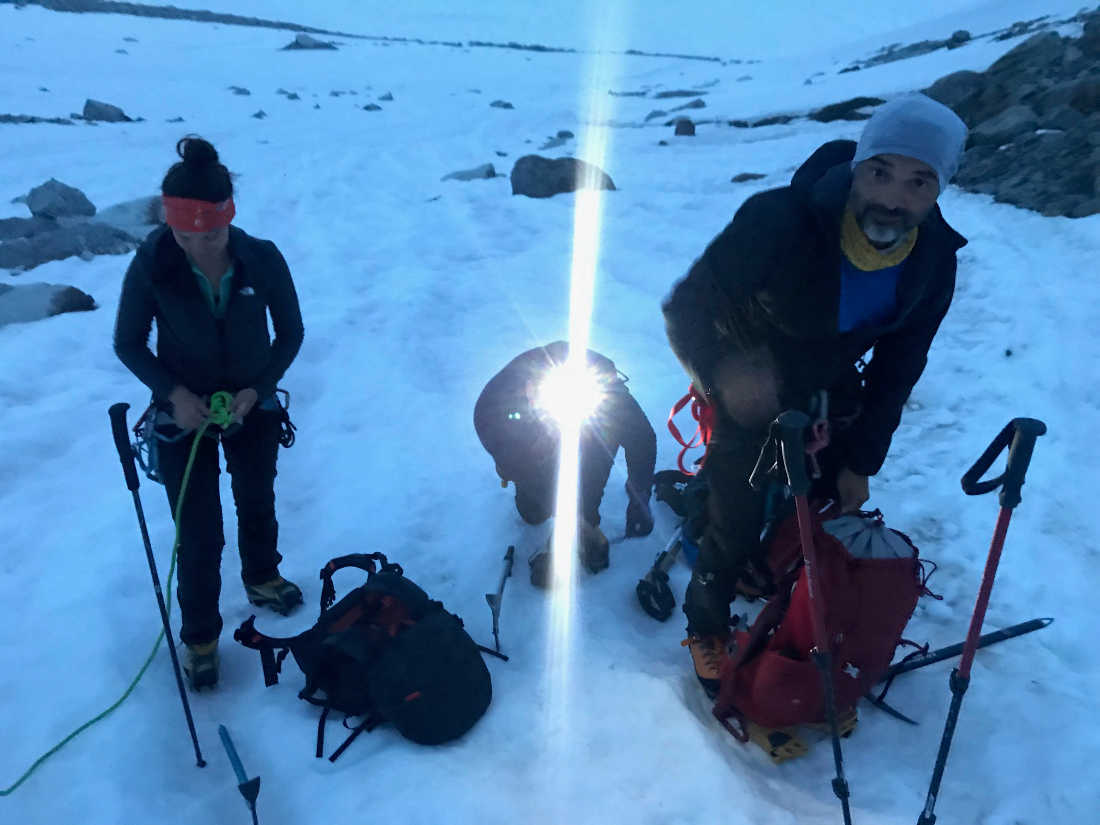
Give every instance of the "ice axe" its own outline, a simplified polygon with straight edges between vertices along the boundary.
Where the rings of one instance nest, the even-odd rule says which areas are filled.
[[[800,540],[806,575],[814,640],[812,657],[821,675],[824,705],[832,743],[836,776],[832,782],[832,790],[841,803],[844,823],[850,825],[852,821],[849,802],[850,790],[845,776],[836,709],[831,647],[825,623],[825,612],[818,573],[817,556],[813,540],[813,528],[808,500],[811,484],[807,469],[807,437],[811,424],[809,416],[797,410],[789,410],[780,414],[771,424],[768,437],[750,477],[750,485],[756,490],[764,490],[769,478],[777,478],[789,489],[795,500]]]
[[[509,545],[504,558],[502,571],[497,591],[493,593],[486,593],[485,598],[492,612],[492,630],[496,651],[500,653],[499,632],[499,618],[503,594],[507,579],[511,576],[514,561],[515,551],[514,545]]]
[[[253,825],[258,825],[256,802],[260,785],[260,776],[248,779],[242,763],[226,727],[219,724],[218,732],[227,755],[239,782],[238,787],[248,806],[252,816]]]
[[[639,580],[636,586],[636,594],[641,605],[647,614],[660,621],[666,621],[672,614],[676,601],[669,584],[668,572],[674,565],[681,551],[682,524],[673,533],[665,547],[657,557],[652,567],[643,578]]]

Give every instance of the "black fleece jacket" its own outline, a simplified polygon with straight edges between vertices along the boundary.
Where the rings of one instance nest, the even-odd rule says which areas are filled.
[[[181,384],[201,397],[222,389],[233,393],[251,386],[261,398],[269,397],[298,352],[303,339],[303,326],[297,297],[287,264],[273,242],[254,238],[232,225],[229,229],[229,250],[234,268],[232,291],[223,320],[216,319],[202,293],[183,250],[176,244],[168,226],[154,231],[139,248],[126,273],[119,304],[113,344],[118,357],[153,393],[155,400],[165,401],[174,387]],[[156,355],[149,349],[148,340],[154,318],[157,326]],[[272,341],[267,324],[269,311],[276,336]]]
[[[556,457],[557,433],[555,425],[536,409],[529,392],[554,365],[566,363],[568,355],[568,342],[558,341],[523,352],[506,365],[484,388],[475,405],[474,424],[480,440],[496,462],[498,471],[505,480],[522,480]],[[613,378],[607,382],[608,394],[582,430],[582,439],[608,455],[608,468],[620,445],[624,448],[628,474],[627,487],[632,496],[644,502],[649,500],[656,458],[656,436],[644,412],[622,382]],[[586,360],[602,374],[616,376],[613,361],[589,349]],[[601,493],[606,477],[605,471],[599,486]]]
[[[841,333],[837,325],[841,276],[840,228],[851,185],[850,163],[857,145],[851,141],[835,141],[822,145],[795,174],[790,185],[750,196],[663,303],[668,338],[675,353],[701,389],[711,388],[717,366],[727,356],[766,348],[778,366],[782,406],[803,407],[814,390],[830,389],[850,376],[852,364],[874,347],[874,355],[865,372],[861,414],[848,435],[848,466],[855,472],[871,476],[880,470],[907,399],[926,365],[928,350],[953,297],[957,252],[967,241],[947,224],[936,205],[919,227],[918,241],[905,262],[897,286],[897,315],[886,323]]]

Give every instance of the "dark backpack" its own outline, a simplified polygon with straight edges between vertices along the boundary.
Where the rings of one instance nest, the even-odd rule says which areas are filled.
[[[369,731],[387,721],[405,737],[420,744],[441,744],[463,735],[483,715],[491,700],[491,679],[480,652],[496,653],[475,643],[463,628],[463,622],[403,575],[403,569],[380,553],[348,555],[331,560],[319,573],[323,583],[320,616],[314,627],[294,637],[272,638],[255,630],[253,615],[233,634],[239,643],[260,652],[266,686],[276,684],[283,660],[290,652],[307,679],[298,697],[323,708],[318,725],[317,756],[323,755],[324,723],[331,709],[363,719],[330,758],[333,762],[363,730]],[[345,567],[367,570],[367,582],[337,601],[331,575]]]
[[[879,512],[851,514],[828,520],[816,513],[812,519],[820,592],[814,595],[824,603],[825,623],[831,646],[836,709],[839,713],[851,709],[888,669],[919,597],[928,593],[924,571],[915,546],[906,535],[886,527]],[[767,562],[778,589],[750,627],[734,633],[734,652],[723,665],[714,713],[736,737],[744,739],[746,719],[771,729],[826,720],[821,676],[810,654],[815,645],[806,569],[803,565],[797,519],[793,515],[779,525],[768,547]],[[741,730],[736,732],[727,720],[738,720]]]

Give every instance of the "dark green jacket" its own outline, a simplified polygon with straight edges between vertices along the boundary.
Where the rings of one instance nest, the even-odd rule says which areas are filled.
[[[153,231],[135,254],[124,279],[115,327],[114,348],[121,361],[163,402],[178,383],[202,397],[220,389],[235,393],[252,386],[261,399],[269,397],[298,352],[303,339],[303,326],[296,292],[285,260],[273,242],[254,238],[232,225],[229,230],[229,250],[234,266],[233,288],[223,321],[215,319],[183,251],[175,242],[168,227]],[[156,355],[149,349],[148,340],[154,319],[157,327]],[[269,333],[268,313],[274,326],[274,341]]]
[[[711,388],[715,367],[726,354],[766,347],[779,367],[781,404],[803,408],[814,389],[830,389],[849,378],[853,364],[874,346],[874,355],[866,370],[861,413],[848,435],[848,466],[858,474],[873,475],[881,468],[907,398],[926,365],[928,350],[953,297],[957,252],[967,241],[947,224],[936,205],[920,226],[917,244],[906,260],[897,286],[898,314],[889,323],[840,333],[837,326],[841,272],[840,226],[851,184],[850,162],[856,143],[835,140],[820,147],[795,174],[790,185],[750,196],[663,303],[668,335],[674,351],[703,389]]]

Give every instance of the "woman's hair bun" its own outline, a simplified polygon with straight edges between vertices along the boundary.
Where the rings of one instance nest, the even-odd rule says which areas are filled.
[[[197,136],[190,135],[181,139],[177,144],[176,150],[187,166],[198,167],[218,164],[219,156],[213,145],[209,142]]]

